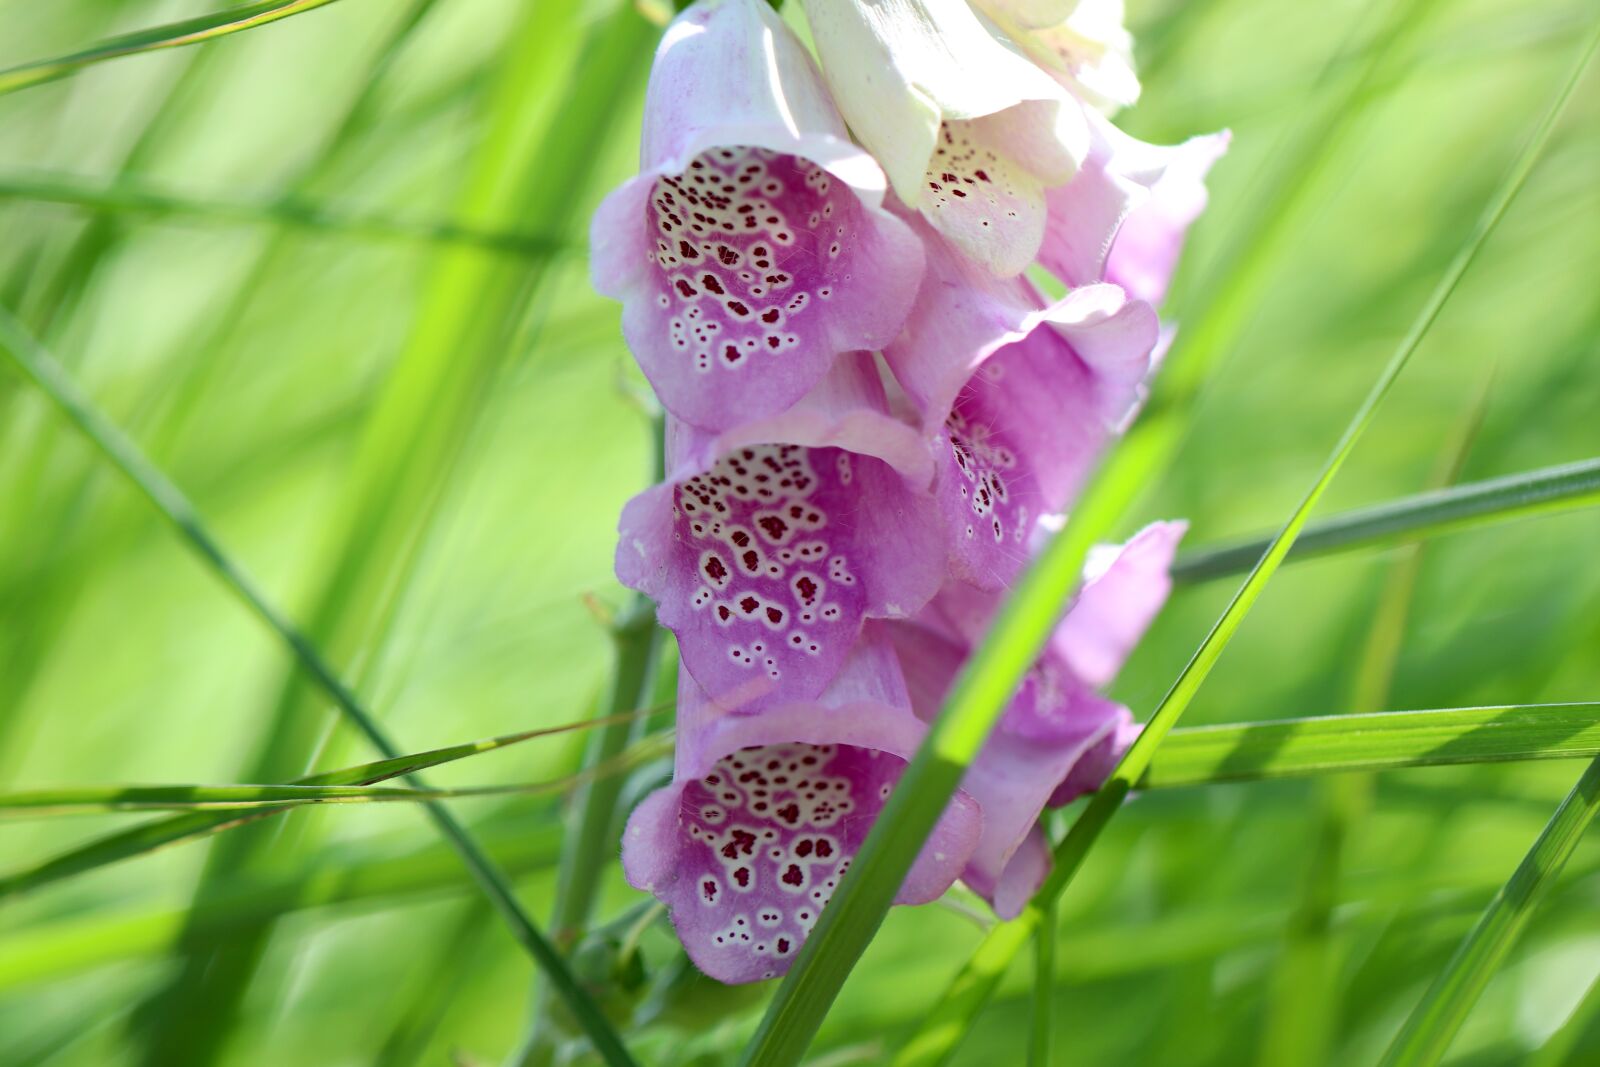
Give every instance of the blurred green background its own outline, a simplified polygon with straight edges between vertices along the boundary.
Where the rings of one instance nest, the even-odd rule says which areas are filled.
[[[610,566],[617,511],[650,478],[650,422],[612,305],[589,292],[582,248],[587,212],[632,169],[654,25],[590,0],[353,0],[211,43],[107,64],[0,99],[0,297],[193,498],[225,545],[319,641],[408,752],[591,715],[611,663],[610,643],[585,598],[622,605]],[[1231,126],[1235,135],[1165,311],[1182,328],[1231,300],[1240,315],[1181,415],[1186,436],[1116,534],[1156,517],[1188,517],[1194,546],[1271,527],[1289,512],[1554,92],[1595,12],[1585,0],[1427,3],[1398,36],[1399,3],[1130,2],[1145,93],[1121,124],[1155,142]],[[1394,772],[1371,782],[1228,785],[1148,794],[1116,821],[1063,902],[1054,1026],[1060,1064],[1366,1063],[1373,1061],[1580,772],[1571,762]],[[360,805],[301,812],[0,901],[0,1065],[176,1064],[202,1046],[227,1065],[501,1063],[524,1031],[532,969],[413,806]],[[10,370],[0,371],[0,789],[98,783],[253,782],[373,759],[260,625],[61,417]],[[1467,481],[1600,455],[1600,77],[1591,72],[1549,151],[1330,494],[1326,512],[1419,492],[1453,461]],[[1600,695],[1600,513],[1580,511],[1453,535],[1425,547],[1383,706],[1396,709],[1593,699]],[[1369,710],[1356,681],[1383,584],[1402,550],[1291,564],[1272,586],[1188,714],[1190,725]],[[1564,1022],[1600,968],[1600,842],[1590,837],[1452,1049],[1453,1064],[1519,1064]],[[958,905],[896,910],[845,990],[816,1048],[817,1063],[875,1062],[916,1024],[981,936]],[[197,0],[0,2],[0,68],[211,9]],[[550,910],[560,806],[534,797],[456,805],[511,869],[534,916]],[[1181,587],[1115,689],[1140,716],[1151,710],[1235,587],[1228,580]],[[730,1063],[760,1004],[698,991],[633,1039],[645,1063]],[[572,773],[584,748],[577,733],[454,764],[434,776],[446,785],[541,781]],[[0,875],[141,817],[111,815],[0,822]],[[956,1062],[1022,1063],[1031,972],[1020,961]],[[242,975],[215,961],[185,985],[172,947],[180,938],[254,960]],[[612,865],[595,916],[612,919],[640,902]],[[675,965],[671,938],[653,928],[644,955],[653,972]],[[213,980],[245,989],[236,1015],[215,1015]],[[1600,1063],[1600,1019],[1567,1062]],[[1344,835],[1340,863],[1325,864],[1329,825]]]

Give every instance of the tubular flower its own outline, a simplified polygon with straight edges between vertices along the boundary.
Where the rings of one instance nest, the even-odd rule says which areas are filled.
[[[974,0],[977,4],[1026,54],[1082,100],[1108,115],[1137,101],[1141,88],[1133,64],[1133,39],[1124,26],[1123,0]]]
[[[1195,137],[1175,146],[1154,146],[1128,136],[1100,116],[1091,116],[1092,146],[1086,162],[1072,182],[1048,192],[1048,223],[1038,262],[1071,286],[1106,281],[1122,286],[1130,296],[1157,305],[1163,299],[1190,225],[1207,205],[1205,179],[1212,165],[1225,153],[1231,137],[1228,131]]]
[[[607,197],[592,225],[592,272],[596,289],[624,302],[623,330],[630,348],[668,411],[687,423],[715,432],[787,409],[822,378],[839,352],[880,347],[897,332],[913,300],[922,271],[921,248],[906,226],[883,209],[884,175],[868,154],[852,144],[807,52],[762,0],[700,0],[671,23],[656,55],[646,99],[640,174]]]
[[[1049,853],[1035,823],[1044,807],[1063,804],[1100,785],[1137,733],[1128,710],[1096,693],[1111,681],[1171,591],[1168,567],[1186,524],[1169,521],[1148,526],[1123,546],[1102,548],[1090,557],[1083,588],[962,782],[962,788],[983,811],[983,835],[961,877],[973,890],[988,899],[1002,919],[1016,916],[1049,871]],[[997,602],[993,596],[953,583],[913,622],[891,625],[917,714],[929,720],[936,713],[960,663],[985,630]]]
[[[803,0],[827,82],[850,128],[883,166],[899,199],[919,212],[969,256],[1002,277],[1019,273],[1032,261],[1044,236],[1045,189],[1068,182],[1089,150],[1088,128],[1080,104],[1047,74],[994,34],[994,28],[960,0]]]
[[[932,440],[937,461],[935,487],[954,576],[992,590],[1008,585],[1024,564],[1038,518],[1062,512],[1100,450],[1125,422],[1138,397],[1160,331],[1153,309],[1107,284],[1082,286],[1048,307],[1024,279],[997,279],[974,267],[931,232],[925,233],[929,273],[905,332],[883,352],[895,376],[920,413],[924,432]]]
[[[944,574],[942,538],[931,495],[932,458],[918,432],[891,416],[870,354],[842,356],[819,387],[785,414],[714,436],[672,420],[668,428],[669,481],[635,497],[623,510],[616,564],[620,580],[656,600],[660,622],[676,633],[684,665],[708,696],[752,709],[817,698],[843,665],[865,618],[909,618],[935,593]]]
[[[791,702],[753,715],[741,706],[710,700],[689,676],[680,676],[678,742],[673,782],[648,796],[632,814],[624,834],[623,867],[630,883],[667,903],[678,935],[694,964],[712,977],[734,984],[784,974],[851,862],[927,728],[911,710],[902,675],[886,639],[872,623],[820,700]],[[981,819],[973,800],[958,793],[919,855],[896,899],[912,905],[935,900],[951,885],[978,845]]]

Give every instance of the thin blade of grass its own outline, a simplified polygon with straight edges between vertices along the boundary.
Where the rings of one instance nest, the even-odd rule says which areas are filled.
[[[167,846],[231,828],[246,821],[238,817],[209,814],[190,814],[157,821],[96,839],[28,868],[0,877],[0,901],[109,864],[140,856]],[[534,731],[377,761],[350,768],[307,776],[289,785],[303,787],[369,785],[542,736],[542,732]],[[253,813],[256,818],[288,808],[278,807],[268,811]]]
[[[1146,774],[1161,743],[1191,701],[1299,535],[1313,509],[1348,458],[1392,386],[1531,173],[1576,88],[1598,38],[1591,36],[1572,72],[1498,188],[1344,432],[1314,483],[1257,563],[1109,778],[1055,849],[1052,870],[1036,896],[1018,917],[995,926],[895,1061],[896,1067],[944,1063],[968,1029],[968,1023],[987,1000],[1014,958],[1042,920],[1043,908],[1066,888],[1130,790]],[[990,645],[987,639],[978,656]]]
[[[1343,1009],[1343,992],[1338,975],[1340,943],[1334,937],[1333,920],[1346,860],[1346,844],[1371,807],[1375,776],[1368,773],[1345,775],[1318,782],[1313,797],[1311,852],[1296,905],[1284,930],[1284,945],[1271,979],[1271,993],[1258,1056],[1261,1067],[1285,1063],[1315,1067],[1328,1061]],[[1386,566],[1363,641],[1350,691],[1351,711],[1372,714],[1388,706],[1424,557],[1424,544],[1411,544]],[[1445,489],[1458,481],[1483,423],[1497,375],[1493,362],[1437,460],[1428,488]]]
[[[72,75],[86,67],[112,59],[208,41],[325,6],[335,0],[259,0],[253,3],[111,38],[84,50],[49,59],[35,61],[0,71],[0,95]]]
[[[496,231],[449,221],[412,220],[343,209],[293,195],[264,200],[256,200],[173,192],[128,179],[96,180],[80,175],[53,173],[0,174],[0,198],[69,205],[101,211],[162,217],[178,216],[225,222],[292,227],[364,239],[467,245],[519,256],[545,256],[569,247],[560,240],[529,234]]]
[[[1035,951],[1035,969],[1030,1009],[1030,1034],[1028,1060],[1029,1067],[1050,1067],[1053,1007],[1055,980],[1055,956],[1057,928],[1055,905],[1051,903],[1045,910],[1041,924],[1034,937]]]
[[[1288,557],[1290,561],[1313,558],[1346,551],[1384,547],[1425,540],[1466,529],[1536,515],[1563,512],[1600,504],[1600,457],[1421,493],[1370,507],[1353,510],[1307,526]],[[1194,583],[1245,572],[1262,556],[1270,542],[1268,537],[1239,542],[1180,554],[1171,571],[1175,582]]]
[[[0,307],[0,345],[12,362],[161,513],[232,591],[288,645],[295,658],[380,752],[392,759],[402,755],[355,696],[304,636],[266,597],[209,533],[196,510],[173,484],[144,458],[135,445],[99,412],[7,310]],[[608,1062],[618,1067],[634,1063],[614,1030],[522,908],[509,883],[444,806],[429,801],[426,809],[438,827],[450,840],[519,941],[540,966]],[[156,846],[147,840],[138,842],[144,850]]]
[[[1512,950],[1541,901],[1548,895],[1582,836],[1600,811],[1600,758],[1595,759],[1584,772],[1506,884],[1497,893],[1446,966],[1408,1018],[1381,1061],[1382,1067],[1428,1067],[1441,1061],[1454,1038],[1498,968]]]
[[[614,782],[619,775],[671,751],[669,737],[657,736],[614,754],[579,771],[545,781],[499,785],[446,788],[413,788],[326,784],[99,786],[34,790],[0,793],[0,818],[117,812],[184,811],[246,812],[266,810],[272,813],[308,805],[407,802],[523,795],[562,795],[600,782]],[[370,781],[377,781],[408,774],[406,770],[394,770]],[[477,752],[466,752],[437,761],[444,762]],[[0,897],[4,896],[4,882],[0,880]]]

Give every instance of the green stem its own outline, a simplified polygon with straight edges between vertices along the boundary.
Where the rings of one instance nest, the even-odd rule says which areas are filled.
[[[1035,932],[1035,970],[1031,1004],[1031,1021],[1028,1063],[1030,1067],[1049,1067],[1055,978],[1055,943],[1057,932],[1056,907],[1053,902],[1046,906],[1039,929]]]

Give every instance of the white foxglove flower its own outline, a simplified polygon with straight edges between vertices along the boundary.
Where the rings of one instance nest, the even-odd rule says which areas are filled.
[[[1062,86],[1003,39],[993,25],[960,0],[803,0],[825,77],[837,105],[857,139],[875,155],[899,198],[916,210],[967,255],[1003,277],[1021,272],[1033,259],[1043,239],[1046,213],[1044,191],[1069,181],[1089,150],[1089,133],[1081,106]]]

